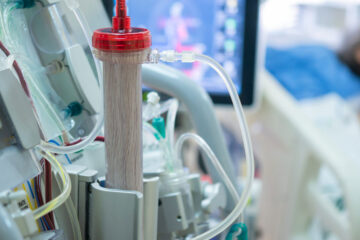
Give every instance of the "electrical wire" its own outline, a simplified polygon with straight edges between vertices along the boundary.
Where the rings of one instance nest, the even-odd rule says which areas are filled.
[[[31,179],[31,182],[27,181],[28,186],[31,193],[32,197],[34,200],[35,208],[33,209],[37,209],[38,208],[38,204],[35,191],[33,191],[33,189],[35,190],[35,184],[34,179]],[[40,218],[39,217],[38,222],[39,220],[43,230],[46,231],[46,228],[44,222],[42,218]]]
[[[44,165],[45,171],[44,169],[45,175],[45,201],[46,203],[51,201],[52,199],[52,173],[51,164],[45,159],[44,158],[45,163],[45,167]],[[53,212],[51,212],[48,214],[51,221],[55,226],[55,224]]]
[[[103,142],[105,142],[105,138],[102,136],[97,136],[94,141]]]
[[[57,146],[61,146],[61,144],[54,140],[50,140],[47,142],[55,144]],[[67,160],[69,164],[72,164],[72,162],[69,157],[68,154],[64,154],[64,155]]]
[[[40,207],[44,204],[41,192],[41,190],[39,182],[39,176],[36,176],[34,180],[34,185],[35,195],[38,207]],[[51,230],[53,229],[51,225],[53,224],[49,223],[49,219],[46,217],[49,215],[45,215],[45,216],[40,219],[44,222],[44,223],[46,227],[46,230]]]
[[[73,142],[67,143],[64,145],[68,146],[71,146],[76,145],[82,141],[82,138],[80,138],[76,140]]]
[[[35,195],[37,199],[38,203],[39,208],[40,207],[44,205],[44,203],[41,190],[40,183],[40,176],[36,176],[38,177],[35,177],[35,182],[34,180],[35,188]],[[43,218],[44,221],[49,231],[50,230],[54,230],[55,228],[54,224],[51,220],[49,214],[46,214]]]
[[[34,211],[34,219],[38,219],[42,217],[55,209],[65,202],[70,195],[71,191],[71,185],[70,178],[68,174],[63,168],[62,166],[56,158],[51,154],[47,152],[40,151],[40,153],[43,157],[49,161],[55,171],[58,172],[61,178],[62,184],[62,192],[55,198],[49,202],[35,210]]]
[[[71,146],[76,145],[83,141],[83,140],[84,139],[80,138],[78,139],[73,142],[67,143],[66,146]],[[96,138],[95,136],[94,142],[105,142],[105,137],[101,136],[97,136]]]
[[[22,187],[26,194],[26,198],[29,206],[31,210],[34,210],[34,208],[31,202],[30,198],[26,189],[25,184],[22,184]],[[40,227],[38,223],[38,221],[36,221],[37,229],[38,227],[38,232],[40,232]]]
[[[40,218],[39,220],[42,226],[42,228],[45,232],[47,230],[46,226],[44,222],[43,218]]]
[[[35,199],[35,198],[31,185],[29,181],[27,181],[27,184],[31,194],[32,198]]]
[[[29,206],[31,210],[34,210],[34,208],[29,197],[26,189],[25,184],[22,184],[22,187],[25,192],[26,192],[26,196]]]

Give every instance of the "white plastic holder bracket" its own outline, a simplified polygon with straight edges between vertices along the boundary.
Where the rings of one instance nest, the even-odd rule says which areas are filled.
[[[89,233],[90,239],[119,239],[119,235],[124,240],[148,240],[157,239],[158,196],[158,189],[159,179],[157,177],[149,179],[144,179],[144,195],[136,191],[127,191],[115,189],[105,188],[105,178],[100,178],[95,182],[90,185],[89,205]]]
[[[23,237],[30,237],[36,234],[38,231],[35,219],[33,213],[29,208],[26,202],[26,194],[24,190],[20,190],[16,192],[7,191],[0,194],[0,204],[3,204],[6,209],[9,213],[18,227]]]
[[[38,233],[38,231],[35,219],[34,218],[33,212],[29,209],[26,209],[26,210],[15,212],[17,213],[12,214],[12,216],[15,222],[18,226],[20,230],[20,231],[24,237],[29,237],[34,235]]]
[[[128,240],[142,240],[143,197],[142,193],[134,191],[126,191],[115,189],[106,188],[104,178],[101,178],[96,182],[90,185],[90,205],[89,209],[90,211],[90,222],[89,227],[90,239],[118,239],[121,235],[121,239]]]

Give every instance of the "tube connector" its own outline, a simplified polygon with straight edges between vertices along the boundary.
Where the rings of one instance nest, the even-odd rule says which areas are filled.
[[[180,53],[173,50],[165,50],[167,51],[162,51],[160,54],[160,60],[166,62],[173,62],[177,61],[186,62],[190,63],[195,61],[195,53],[190,51],[185,51]]]
[[[112,19],[113,28],[113,32],[119,32],[117,31],[122,30],[129,31],[131,28],[131,22],[130,17],[126,16],[124,17],[120,17],[114,16]]]
[[[116,2],[115,11],[115,15],[112,19],[112,31],[115,33],[121,31],[129,32],[131,29],[130,18],[127,14],[126,0],[117,0]]]
[[[147,103],[153,105],[153,106],[158,105],[160,101],[160,97],[157,92],[151,91],[153,92],[148,93],[147,96]]]
[[[160,57],[159,51],[156,49],[151,49],[151,50],[148,55],[146,60],[145,63],[150,64],[155,64],[159,63]]]

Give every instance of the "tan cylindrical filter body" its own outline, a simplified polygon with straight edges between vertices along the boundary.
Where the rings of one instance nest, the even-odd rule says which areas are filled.
[[[142,140],[142,94],[141,65],[145,60],[150,49],[144,49],[146,50],[122,52],[107,52],[95,50],[96,56],[103,62],[104,90],[104,107],[105,129],[106,151],[106,187],[125,190],[135,190],[143,193]]]

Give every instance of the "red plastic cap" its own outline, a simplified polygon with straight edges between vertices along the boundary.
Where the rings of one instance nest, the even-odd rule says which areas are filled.
[[[118,52],[131,51],[142,50],[151,47],[151,36],[150,31],[144,28],[131,28],[128,30],[126,30],[115,32],[114,33],[112,28],[102,28],[104,29],[99,29],[94,32],[92,39],[92,43],[93,47],[99,50],[109,52]]]

